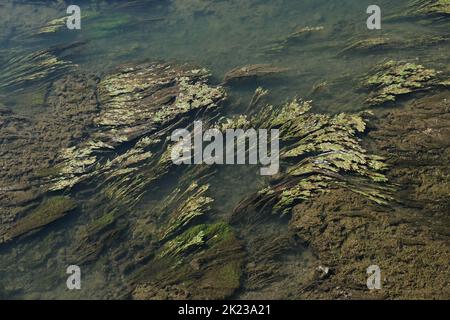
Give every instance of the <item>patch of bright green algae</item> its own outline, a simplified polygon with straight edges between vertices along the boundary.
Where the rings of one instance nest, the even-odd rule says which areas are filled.
[[[136,23],[132,16],[127,14],[119,13],[111,13],[104,17],[101,17],[97,15],[92,15],[86,19],[86,28],[88,28],[89,36],[94,39],[103,38],[107,37],[119,32],[124,29],[128,28]]]

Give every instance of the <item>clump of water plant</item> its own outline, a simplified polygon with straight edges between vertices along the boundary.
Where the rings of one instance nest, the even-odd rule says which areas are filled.
[[[442,44],[448,42],[450,38],[446,36],[429,36],[425,37],[415,37],[411,39],[396,39],[389,37],[377,37],[358,40],[350,42],[344,49],[339,52],[339,55],[355,54],[357,53],[366,54],[383,53],[387,50],[398,50],[414,48],[426,48],[430,46]]]
[[[433,69],[428,69],[421,65],[414,63],[390,60],[376,67],[373,72],[364,79],[364,87],[372,91],[370,95],[366,100],[366,103],[373,106],[381,105],[388,102],[395,102],[399,96],[421,91],[429,90],[436,86],[444,84],[441,79],[440,72]]]
[[[448,18],[450,17],[450,2],[447,0],[411,0],[406,9],[399,13],[392,15],[386,19],[403,19],[418,18],[422,20],[422,22],[428,23],[431,22],[448,22]]]
[[[279,129],[281,142],[280,156],[283,162],[284,173],[274,181],[271,185],[245,200],[236,208],[235,214],[242,218],[242,214],[250,209],[260,211],[268,210],[273,213],[288,214],[295,204],[329,190],[335,186],[340,186],[365,195],[376,203],[384,204],[391,199],[388,188],[384,186],[387,180],[382,171],[386,169],[386,165],[381,157],[369,154],[360,144],[358,135],[365,131],[367,125],[362,114],[339,114],[335,116],[311,113],[311,101],[295,100],[277,109],[272,106],[267,106],[250,120],[252,126]]]
[[[66,25],[68,17],[64,16],[59,18],[53,19],[49,21],[37,30],[34,34],[34,35],[38,35],[51,34],[55,33],[66,27]]]
[[[264,52],[271,54],[275,54],[283,51],[289,48],[289,47],[307,40],[314,35],[322,32],[326,29],[322,26],[318,26],[314,27],[310,26],[304,27],[297,27],[293,32],[286,36],[281,38],[274,41],[264,48]]]
[[[227,72],[224,78],[224,84],[227,84],[241,80],[250,79],[254,79],[271,75],[282,73],[288,71],[288,69],[280,67],[273,66],[269,64],[255,64],[236,68],[231,70]]]

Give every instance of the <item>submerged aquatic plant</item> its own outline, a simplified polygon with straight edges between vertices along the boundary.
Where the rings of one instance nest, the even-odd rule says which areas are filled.
[[[408,5],[406,9],[387,18],[389,20],[404,19],[417,18],[425,22],[440,22],[447,23],[450,16],[450,4],[449,0],[411,0]]]
[[[47,23],[38,29],[33,35],[39,35],[55,33],[66,27],[68,16],[64,16],[64,17],[57,18],[47,22]]]
[[[441,78],[440,73],[433,69],[428,69],[421,65],[413,63],[390,60],[376,67],[372,74],[368,75],[364,81],[364,86],[372,91],[370,96],[366,99],[366,103],[372,106],[381,105],[387,102],[394,102],[400,96],[420,91],[430,90],[434,87],[445,84]]]
[[[419,14],[431,15],[444,16],[450,16],[450,0],[414,0],[411,5],[413,12]]]
[[[5,242],[10,240],[37,230],[63,217],[77,207],[75,201],[68,197],[62,196],[55,196],[45,200],[35,209],[19,220],[4,234],[0,236],[0,243]]]
[[[239,81],[237,80],[254,79],[270,75],[282,73],[287,71],[290,69],[273,66],[269,64],[256,64],[254,65],[249,65],[233,69],[226,73],[224,80],[224,84],[230,84],[228,83]]]
[[[132,293],[133,298],[138,299],[177,298],[204,299],[223,299],[229,297],[239,288],[242,271],[244,253],[243,248],[229,225],[223,222],[212,224],[201,224],[193,227],[163,245],[156,255],[154,259],[145,266],[134,273],[137,284]]]
[[[430,46],[448,43],[450,39],[448,36],[429,36],[423,37],[415,37],[411,39],[396,39],[389,37],[379,37],[363,39],[350,42],[346,47],[339,52],[339,55],[343,55],[361,53],[365,54],[370,53],[384,53],[388,50],[399,50],[415,48],[427,48]]]
[[[35,84],[39,82],[48,83],[55,79],[74,67],[74,65],[69,61],[62,60],[57,56],[64,51],[73,48],[74,45],[63,47],[57,47],[47,50],[42,50],[30,53],[24,53],[12,56],[8,59],[1,62],[0,67],[2,71],[0,75],[0,90],[17,90],[31,84]]]

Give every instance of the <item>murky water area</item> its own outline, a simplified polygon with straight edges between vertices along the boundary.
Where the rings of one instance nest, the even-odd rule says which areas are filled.
[[[413,19],[392,19],[411,1],[403,0],[393,1],[381,0],[376,3],[382,8],[383,21],[381,30],[368,30],[366,8],[373,3],[368,0],[223,0],[155,0],[151,1],[97,1],[79,1],[82,12],[82,30],[68,30],[64,28],[54,33],[32,35],[32,31],[51,20],[64,16],[65,5],[50,2],[10,1],[0,6],[0,26],[0,63],[14,52],[32,52],[62,45],[79,44],[67,57],[84,73],[102,75],[106,74],[121,64],[136,61],[162,61],[188,63],[207,68],[211,73],[211,83],[217,85],[224,84],[224,75],[233,68],[256,64],[269,64],[286,70],[281,73],[248,81],[226,84],[228,98],[221,116],[231,116],[245,112],[257,87],[261,86],[270,91],[266,101],[277,106],[296,97],[313,101],[312,112],[334,115],[341,112],[357,112],[368,108],[364,103],[367,94],[360,89],[361,77],[382,61],[393,59],[415,61],[437,70],[450,71],[448,63],[450,46],[448,41],[419,48],[378,48],[348,55],[346,50],[352,43],[372,37],[382,37],[401,41],[416,37],[448,36],[448,25],[419,23]],[[95,214],[90,204],[90,190],[77,190],[77,201],[83,204],[72,214],[33,235],[0,248],[0,297],[33,299],[72,298],[122,298],[128,285],[121,266],[111,264],[108,247],[133,245],[126,236],[97,241],[109,241],[99,259],[83,268],[83,291],[68,291],[66,287],[66,265],[75,264],[68,248],[73,246],[77,234]],[[257,167],[222,166],[210,182],[214,213],[208,220],[228,219],[236,205],[244,198],[263,188],[268,179],[259,176]],[[284,266],[279,275],[281,280],[269,290],[255,290],[251,293],[237,291],[232,297],[253,298],[278,298],[286,285],[282,280],[288,274],[299,274],[297,286],[310,277],[317,258],[302,244],[298,244],[298,250],[289,250],[280,256]],[[175,173],[158,183],[158,187],[147,194],[135,209],[119,219],[137,224],[150,212],[158,210],[161,201],[176,185],[179,177]],[[0,91],[0,101],[18,114],[32,118],[45,111],[45,104],[23,104],[29,97],[30,88],[25,87],[14,92],[6,90]],[[266,237],[282,236],[286,228],[286,216],[265,224]],[[258,250],[261,235],[237,229],[238,236],[248,237],[247,250]],[[305,39],[289,41],[285,40],[297,30],[306,27],[319,28]]]

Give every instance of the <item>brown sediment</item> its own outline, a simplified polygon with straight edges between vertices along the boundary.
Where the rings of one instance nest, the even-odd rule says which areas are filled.
[[[450,211],[449,202],[450,189],[449,182],[450,169],[448,165],[450,157],[450,142],[448,138],[450,134],[450,95],[447,91],[431,94],[409,102],[404,106],[389,110],[382,111],[374,124],[374,130],[369,133],[370,148],[377,148],[381,154],[385,155],[388,162],[391,166],[390,175],[404,187],[398,192],[412,203],[419,203],[424,206],[424,212],[434,212],[439,213],[443,216]]]

